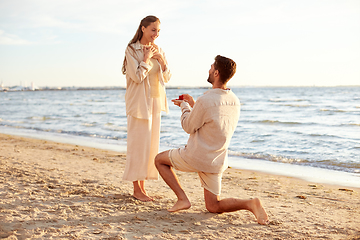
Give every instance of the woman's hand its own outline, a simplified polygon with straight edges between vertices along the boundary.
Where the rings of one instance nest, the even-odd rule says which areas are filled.
[[[159,63],[161,66],[162,71],[165,71],[166,70],[166,66],[164,58],[162,54],[160,53],[155,53],[152,58],[156,59]]]
[[[143,61],[148,64],[149,64],[150,57],[151,59],[157,51],[158,51],[156,47],[152,45],[148,46],[144,46],[143,49],[144,57]]]
[[[152,57],[153,58],[159,61],[164,61],[164,58],[162,54],[158,52],[155,52]]]
[[[166,64],[165,59],[163,55],[163,54],[160,53],[159,48],[157,45],[153,44],[152,46],[156,49],[155,53],[153,54],[152,58],[157,60],[160,64],[163,72],[164,70],[165,72]]]

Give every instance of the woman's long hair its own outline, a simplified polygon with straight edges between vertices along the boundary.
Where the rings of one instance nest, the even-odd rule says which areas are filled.
[[[149,26],[151,23],[156,22],[158,21],[160,24],[160,20],[156,17],[151,15],[142,19],[136,32],[134,36],[130,42],[129,42],[128,46],[132,44],[137,42],[137,41],[141,40],[142,36],[143,36],[142,27],[144,26],[145,28]],[[125,76],[126,72],[126,55],[124,58],[122,69],[122,72]]]

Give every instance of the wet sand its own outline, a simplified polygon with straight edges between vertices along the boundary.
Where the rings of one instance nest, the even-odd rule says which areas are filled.
[[[238,169],[229,168],[224,174],[221,197],[260,198],[269,216],[270,224],[266,226],[259,225],[252,214],[246,211],[220,214],[208,213],[204,205],[203,192],[197,174],[177,172],[180,181],[193,204],[190,209],[170,214],[166,209],[175,203],[176,197],[161,178],[157,181],[146,181],[146,188],[149,195],[155,198],[154,202],[141,202],[132,197],[132,183],[121,181],[125,164],[126,154],[113,151],[0,134],[0,238],[7,239],[360,239],[360,189],[307,182],[294,178]]]

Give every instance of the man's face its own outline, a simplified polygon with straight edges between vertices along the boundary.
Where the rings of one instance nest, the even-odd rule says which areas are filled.
[[[207,80],[209,83],[213,84],[215,80],[214,78],[214,74],[215,70],[214,64],[212,64],[210,69],[209,72],[209,76]]]

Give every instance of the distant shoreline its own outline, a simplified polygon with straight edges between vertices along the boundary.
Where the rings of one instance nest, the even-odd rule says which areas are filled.
[[[110,87],[105,86],[99,87],[44,87],[35,89],[31,89],[27,87],[11,86],[13,87],[0,87],[0,92],[23,92],[46,91],[83,91],[106,90],[126,90],[126,87],[114,86],[108,86]],[[242,86],[228,86],[231,88],[339,88],[339,87],[343,88],[347,88],[360,87],[360,85],[347,85],[341,86],[343,85],[335,86],[251,86],[246,85]],[[210,89],[210,87],[208,86],[196,86],[192,87],[188,86],[167,86],[166,89]]]

